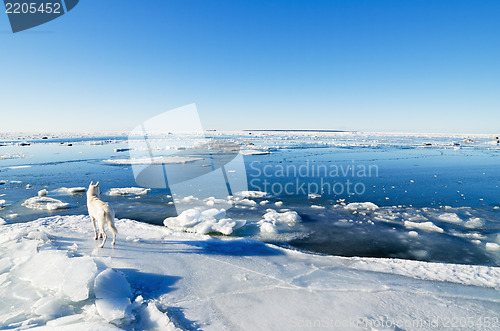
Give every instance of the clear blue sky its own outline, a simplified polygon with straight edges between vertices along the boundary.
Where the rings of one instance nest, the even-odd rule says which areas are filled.
[[[72,11],[58,19],[29,31],[12,34],[2,4],[0,16],[0,131],[62,131],[129,130],[144,120],[169,109],[195,102],[206,129],[333,129],[377,131],[494,133],[500,131],[500,1],[412,1],[398,0],[390,1],[254,0],[202,1],[180,0],[83,0]]]

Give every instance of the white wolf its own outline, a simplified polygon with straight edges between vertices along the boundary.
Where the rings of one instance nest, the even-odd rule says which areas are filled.
[[[100,196],[99,183],[98,181],[94,186],[93,182],[92,180],[87,191],[87,204],[89,215],[91,219],[94,229],[95,233],[95,240],[102,236],[103,240],[99,247],[102,248],[106,242],[107,236],[105,232],[105,225],[107,224],[111,230],[113,234],[113,240],[112,245],[115,245],[116,239],[117,230],[114,223],[114,212],[112,208],[106,203],[99,199]],[[96,226],[96,219],[97,223],[98,229]]]

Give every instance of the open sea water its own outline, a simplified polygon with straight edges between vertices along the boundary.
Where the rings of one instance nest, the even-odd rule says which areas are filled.
[[[412,259],[425,261],[500,266],[500,149],[494,137],[457,135],[413,135],[317,132],[251,132],[223,133],[212,132],[214,140],[233,141],[242,147],[249,190],[268,192],[268,197],[249,198],[258,203],[254,206],[239,205],[226,211],[229,218],[258,222],[269,208],[281,211],[296,211],[303,221],[288,231],[274,235],[259,235],[250,225],[235,231],[231,236],[246,237],[313,252],[332,255]],[[87,187],[91,181],[100,181],[103,200],[110,202],[118,218],[127,218],[162,226],[164,218],[177,216],[170,189],[153,189],[145,195],[110,196],[106,193],[112,188],[137,187],[131,166],[103,162],[108,160],[129,158],[127,136],[119,135],[78,137],[50,136],[46,140],[39,137],[4,137],[0,141],[0,200],[5,200],[5,205],[0,208],[0,217],[9,223],[31,221],[45,216],[87,214],[85,193],[70,194],[57,190],[63,187]],[[69,203],[69,208],[50,211],[29,209],[21,204],[45,188],[49,197]],[[180,149],[189,154],[194,141],[170,135],[156,138],[157,146],[165,146],[165,150]],[[190,166],[206,166],[209,160],[194,161]],[[178,164],[170,168],[182,172],[186,165]]]

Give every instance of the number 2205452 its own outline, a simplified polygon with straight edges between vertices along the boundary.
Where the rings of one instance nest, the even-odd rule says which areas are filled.
[[[37,13],[48,14],[61,14],[61,3],[43,3],[39,4],[35,3],[28,3],[26,2],[22,3],[16,2],[12,3],[6,2],[6,14],[33,14]]]

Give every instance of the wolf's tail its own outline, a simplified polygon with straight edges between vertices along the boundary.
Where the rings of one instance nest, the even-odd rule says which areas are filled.
[[[116,235],[118,232],[115,226],[114,221],[113,221],[109,223],[109,226],[112,232]]]
[[[118,232],[115,226],[114,221],[114,211],[112,210],[107,211],[109,212],[105,212],[105,218],[109,221],[107,222],[112,232],[116,235]]]

